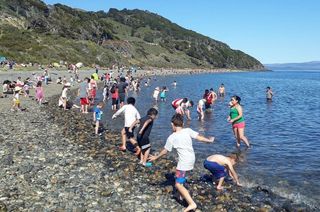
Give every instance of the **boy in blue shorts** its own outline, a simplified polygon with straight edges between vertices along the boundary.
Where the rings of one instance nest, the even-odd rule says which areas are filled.
[[[210,171],[213,175],[216,180],[218,180],[217,190],[221,190],[223,189],[222,185],[224,181],[224,178],[228,175],[235,181],[238,186],[242,186],[239,181],[239,179],[233,167],[236,163],[238,157],[234,154],[232,154],[227,157],[222,155],[216,154],[217,155],[212,155],[207,158],[204,162],[204,167]]]
[[[161,157],[166,154],[174,148],[177,150],[178,156],[178,164],[176,170],[176,179],[175,186],[179,192],[182,197],[187,201],[188,207],[184,211],[196,210],[197,206],[195,202],[194,202],[187,189],[183,185],[186,181],[186,172],[192,170],[194,166],[195,160],[195,155],[192,144],[192,139],[196,139],[203,142],[211,143],[214,141],[214,137],[206,138],[200,135],[196,132],[189,128],[183,128],[183,116],[180,114],[176,114],[172,117],[171,122],[173,133],[169,136],[167,140],[164,148],[158,155],[149,157],[149,161],[153,161]]]
[[[103,107],[103,102],[100,102],[95,108],[93,113],[93,117],[95,124],[95,134],[97,135],[98,133],[100,122],[102,118],[103,111],[101,110]]]

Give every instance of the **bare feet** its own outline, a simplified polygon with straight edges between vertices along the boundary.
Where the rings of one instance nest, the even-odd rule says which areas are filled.
[[[197,207],[198,206],[194,203],[190,204],[184,211],[185,212],[192,211],[190,210],[195,210]]]
[[[222,191],[224,188],[225,187],[219,186],[218,185],[216,189],[219,191]]]

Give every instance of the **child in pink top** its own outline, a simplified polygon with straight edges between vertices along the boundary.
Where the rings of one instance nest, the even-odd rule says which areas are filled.
[[[40,104],[43,102],[44,98],[44,91],[42,86],[42,82],[40,81],[38,81],[38,82],[35,89],[36,97],[36,99],[39,103]]]

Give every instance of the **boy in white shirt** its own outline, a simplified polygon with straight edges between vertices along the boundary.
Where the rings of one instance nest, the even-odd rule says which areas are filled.
[[[195,155],[192,144],[192,138],[196,139],[203,142],[211,143],[214,141],[214,137],[207,138],[200,135],[196,132],[189,128],[183,128],[183,116],[180,114],[176,114],[172,117],[171,122],[173,133],[169,136],[167,140],[164,148],[158,155],[149,157],[149,161],[153,161],[157,159],[166,154],[174,148],[177,150],[178,156],[178,162],[176,170],[176,179],[175,186],[179,192],[182,197],[187,201],[188,207],[184,211],[196,210],[197,206],[190,195],[187,189],[183,185],[186,181],[185,176],[186,178],[186,172],[192,170],[194,167],[195,159]]]
[[[130,96],[127,100],[127,105],[125,105],[118,110],[112,117],[112,119],[114,119],[122,113],[124,113],[125,119],[124,127],[121,131],[122,139],[122,146],[120,146],[120,150],[122,151],[126,151],[126,139],[128,138],[130,141],[134,146],[136,151],[135,155],[139,155],[141,150],[140,149],[137,142],[134,138],[134,128],[132,128],[132,132],[129,131],[129,129],[133,123],[141,118],[139,113],[137,109],[134,106],[135,102],[135,98],[131,97]]]

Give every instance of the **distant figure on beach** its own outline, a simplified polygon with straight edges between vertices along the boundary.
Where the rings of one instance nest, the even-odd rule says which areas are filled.
[[[90,104],[94,104],[94,103],[96,96],[97,88],[98,90],[97,80],[94,79],[96,78],[92,75],[90,80],[89,87],[89,96]]]
[[[186,200],[189,206],[183,211],[187,211],[196,210],[197,206],[188,191],[184,186],[184,184],[186,181],[186,175],[187,171],[191,171],[194,167],[195,161],[195,155],[192,143],[192,139],[196,139],[203,142],[210,143],[214,141],[214,137],[207,138],[200,135],[196,132],[189,128],[183,128],[183,116],[179,114],[175,114],[171,120],[171,124],[173,132],[167,139],[166,143],[163,150],[157,155],[148,157],[150,161],[156,160],[161,157],[172,151],[172,147],[176,149],[178,154],[178,163],[176,169],[176,176],[175,174],[176,179],[175,186],[179,192],[182,198]]]
[[[206,169],[210,171],[215,179],[214,180],[218,181],[216,189],[218,190],[222,190],[224,188],[222,187],[225,177],[229,175],[236,183],[238,186],[242,186],[239,181],[238,175],[235,171],[233,166],[236,164],[237,160],[237,156],[234,154],[232,154],[226,157],[226,156],[225,156],[217,154],[209,156],[206,160],[205,160],[203,164]]]
[[[125,99],[125,98],[127,91],[128,83],[127,83],[125,78],[123,77],[120,78],[120,83],[118,83],[118,92],[119,96],[120,108],[124,105]]]
[[[173,108],[175,109],[176,113],[183,115],[186,115],[188,120],[191,120],[190,112],[189,108],[192,107],[193,107],[194,104],[193,101],[187,99],[189,98],[178,98],[180,99],[176,99],[171,103]]]
[[[119,97],[117,84],[115,82],[110,89],[111,96],[112,100],[112,109],[113,111],[117,110],[118,106],[118,101]]]
[[[138,130],[137,139],[139,146],[141,150],[140,157],[140,164],[147,167],[153,166],[151,162],[147,162],[147,160],[149,156],[151,146],[150,143],[149,136],[151,132],[154,120],[155,120],[158,114],[158,110],[154,108],[150,108],[147,113],[147,115],[141,118],[141,119],[134,122],[129,129],[129,132],[132,132],[132,130],[137,124],[141,124]]]
[[[218,91],[219,98],[220,97],[224,97],[225,95],[225,88],[223,83],[222,83],[219,88]]]
[[[79,86],[78,95],[80,99],[81,111],[83,113],[88,113],[88,109],[89,101],[88,99],[89,95],[89,88],[88,86],[90,82],[90,80],[89,78],[85,78],[80,84]]]
[[[20,92],[22,88],[18,86],[16,86],[13,92],[13,104],[11,108],[11,111],[21,110],[20,94]]]
[[[156,102],[157,102],[159,97],[160,89],[159,87],[156,87],[153,93],[153,97],[155,101]]]
[[[199,100],[197,107],[197,111],[199,120],[203,120],[204,118],[204,111],[205,107],[206,99],[203,98]]]
[[[61,101],[61,103],[60,102],[59,100],[59,107],[60,105],[62,102],[62,106],[64,110],[66,110],[71,109],[67,107],[67,100],[68,102],[67,92],[70,88],[71,84],[70,83],[66,83],[63,88],[62,91],[62,93],[60,97]]]
[[[245,122],[243,116],[243,112],[242,107],[240,104],[241,98],[238,96],[232,96],[232,97],[229,103],[230,107],[230,112],[227,120],[232,124],[233,132],[236,139],[236,146],[239,147],[240,147],[240,141],[242,141],[248,146],[246,147],[250,147],[249,141],[248,140],[244,134],[245,124]]]
[[[103,94],[102,92],[103,96],[103,102],[106,102],[107,99],[108,101],[109,97],[109,86],[106,84],[105,83],[103,90]]]
[[[42,82],[40,81],[38,81],[36,86],[35,89],[35,94],[37,102],[41,105],[44,99],[44,90],[42,86]]]
[[[131,97],[130,96],[127,100],[127,105],[125,105],[118,110],[112,117],[112,119],[114,119],[121,114],[124,113],[124,127],[121,131],[122,140],[122,144],[119,149],[122,151],[126,151],[126,141],[128,138],[133,145],[135,147],[136,155],[139,155],[141,150],[134,138],[134,128],[132,128],[132,132],[129,132],[129,129],[133,123],[141,118],[139,113],[137,109],[134,107],[135,103],[135,98]]]
[[[102,118],[103,111],[100,109],[102,109],[104,104],[102,103],[104,102],[100,102],[95,108],[93,114],[93,119],[95,123],[95,134],[98,135],[99,127],[100,126],[100,122]],[[99,134],[100,136],[101,134],[101,133]]]
[[[271,88],[271,87],[268,86],[266,89],[266,97],[267,101],[272,101],[273,96],[273,92]]]

